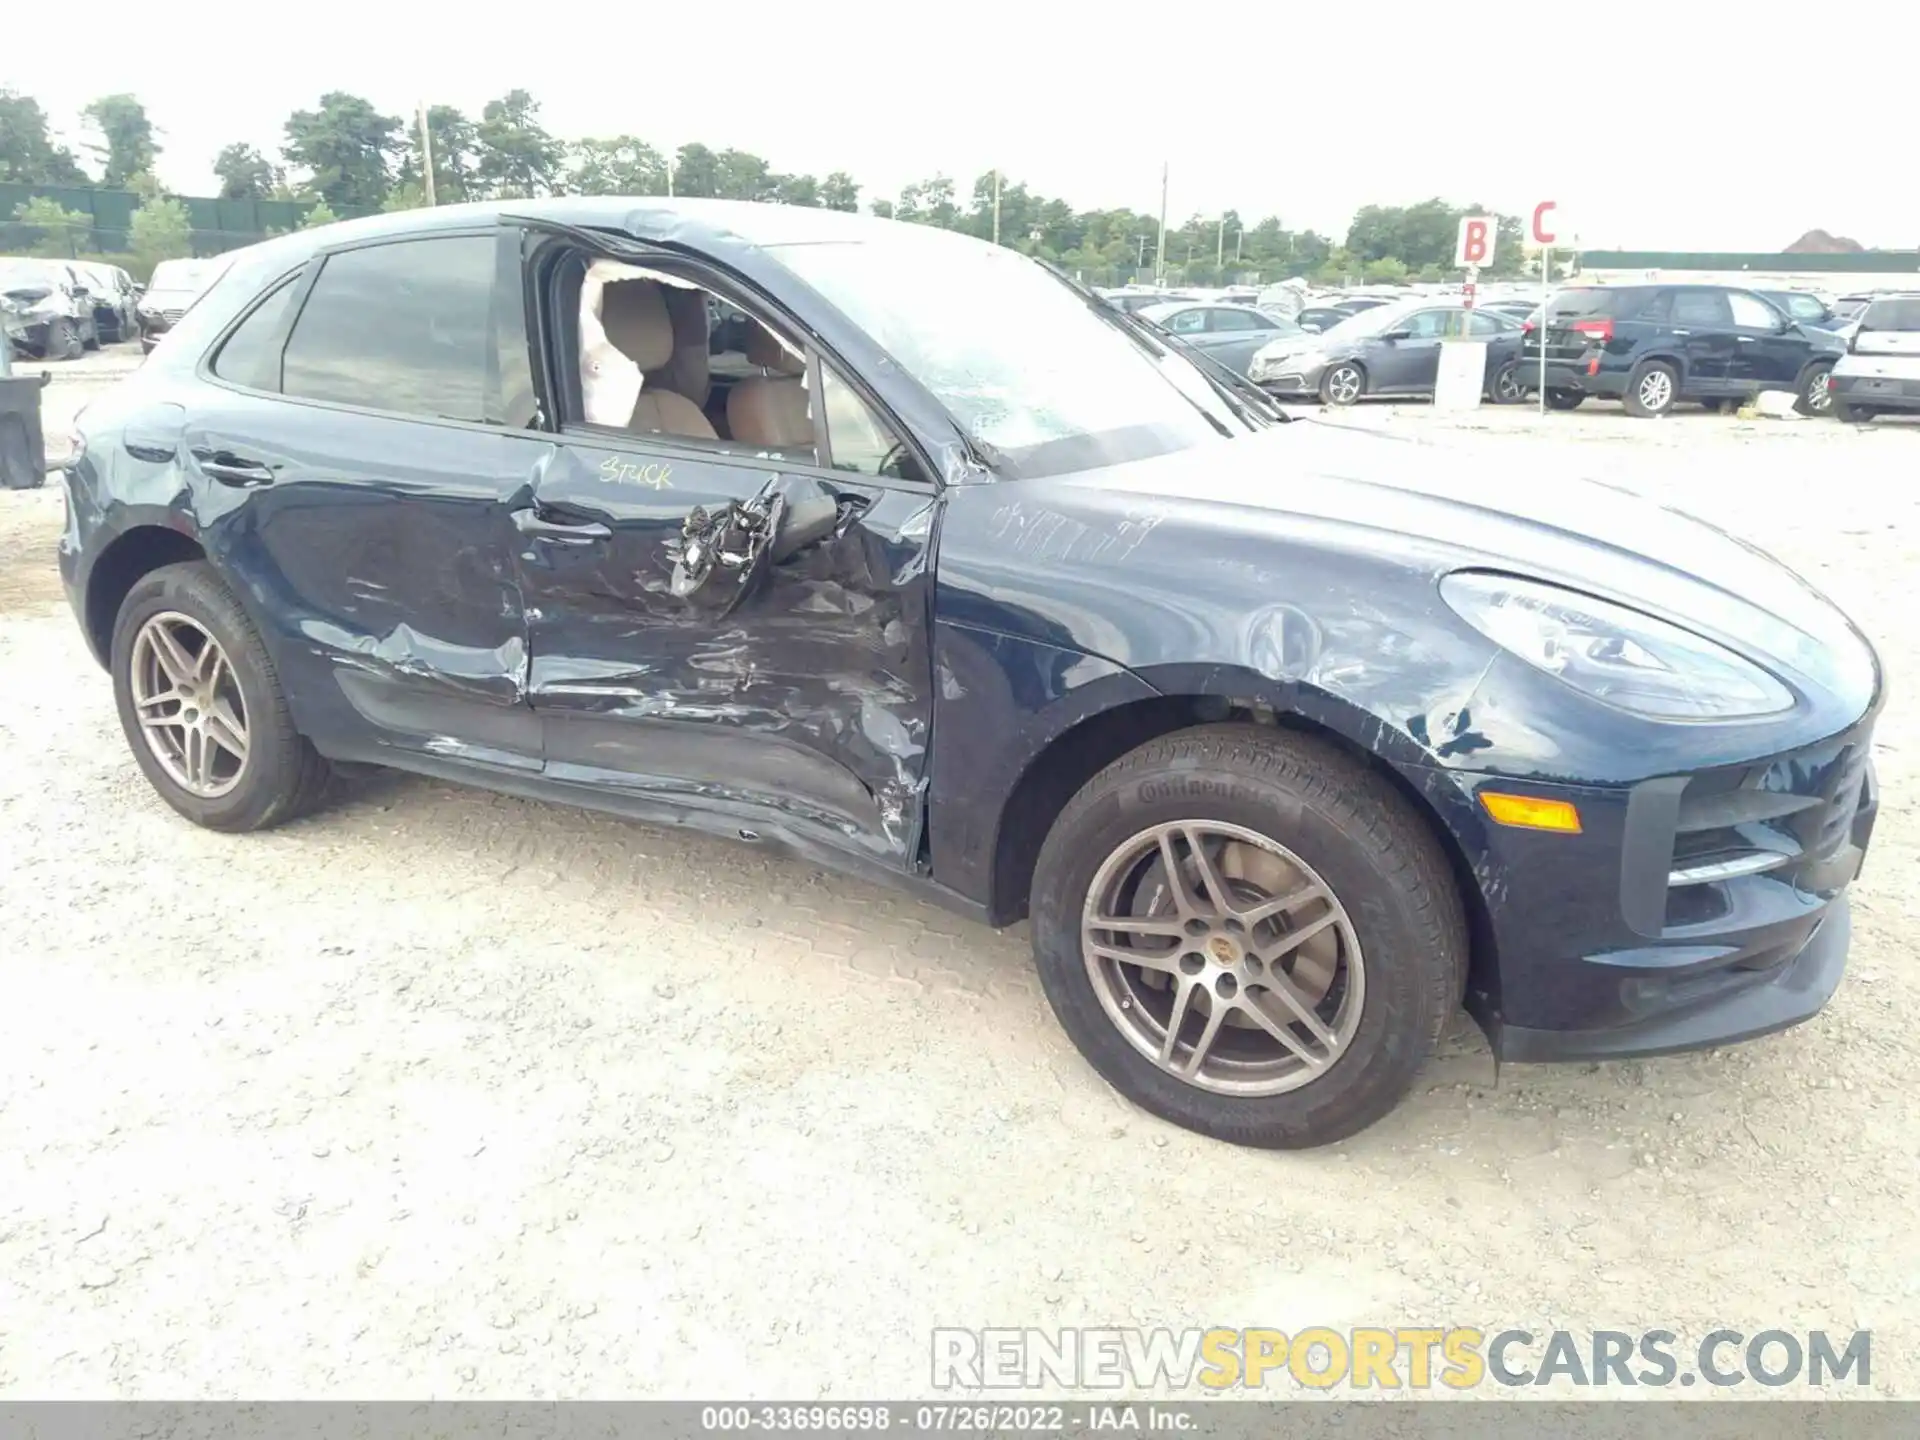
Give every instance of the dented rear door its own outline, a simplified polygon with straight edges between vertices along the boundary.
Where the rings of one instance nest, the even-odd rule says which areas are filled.
[[[778,828],[793,837],[853,849],[888,864],[911,865],[918,852],[929,720],[928,575],[935,497],[931,489],[677,446],[660,438],[583,432],[566,434],[534,480],[532,505],[517,513],[521,582],[530,626],[530,703],[543,720],[547,777],[650,799],[665,809],[733,817],[743,829]],[[761,563],[743,586],[724,570],[689,590],[686,564],[690,517],[724,518],[823,493],[832,496],[841,517],[832,532],[778,563]]]

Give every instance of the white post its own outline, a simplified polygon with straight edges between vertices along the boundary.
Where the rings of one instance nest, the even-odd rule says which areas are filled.
[[[1541,261],[1544,292],[1540,314],[1539,335],[1540,350],[1538,407],[1540,415],[1545,416],[1548,407],[1546,387],[1548,311],[1551,299],[1551,248],[1542,246]]]

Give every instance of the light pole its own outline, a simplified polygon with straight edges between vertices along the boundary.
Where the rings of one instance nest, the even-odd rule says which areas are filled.
[[[433,208],[436,204],[435,171],[426,103],[422,100],[418,105],[418,119],[421,143],[423,192],[426,205]]]

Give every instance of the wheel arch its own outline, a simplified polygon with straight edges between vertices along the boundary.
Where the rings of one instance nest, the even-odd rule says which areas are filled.
[[[1148,741],[1201,725],[1235,721],[1284,729],[1324,740],[1388,784],[1420,819],[1446,859],[1469,922],[1468,991],[1497,994],[1497,956],[1491,920],[1470,856],[1471,831],[1478,825],[1469,803],[1453,804],[1426,783],[1414,756],[1425,752],[1367,712],[1326,692],[1303,690],[1290,699],[1271,695],[1272,683],[1253,673],[1216,666],[1213,682],[1121,702],[1076,720],[1032,753],[1001,809],[995,835],[988,911],[991,924],[1008,925],[1026,917],[1035,863],[1048,832],[1072,796],[1109,764]]]
[[[206,552],[197,539],[171,526],[139,522],[121,531],[108,543],[90,567],[85,585],[84,628],[88,646],[101,666],[109,665],[114,627],[124,598],[144,576],[167,565],[205,560]]]

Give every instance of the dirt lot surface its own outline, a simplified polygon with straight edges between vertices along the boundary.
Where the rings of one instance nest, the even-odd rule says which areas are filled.
[[[10,997],[0,1013],[0,1390],[18,1396],[871,1396],[927,1393],[933,1325],[1440,1325],[1873,1330],[1874,1390],[1920,1398],[1920,1034],[1919,926],[1914,590],[1920,582],[1920,427],[1620,415],[1486,412],[1460,420],[1397,406],[1344,419],[1484,450],[1646,489],[1774,548],[1852,610],[1882,649],[1896,692],[1877,746],[1886,808],[1856,900],[1851,974],[1829,1010],[1801,1029],[1736,1049],[1645,1063],[1502,1070],[1464,1017],[1401,1110],[1340,1148],[1296,1155],[1241,1152],[1173,1129],[1119,1102],[1069,1048],[1036,988],[1022,931],[999,936],[900,896],[705,839],[408,778],[375,781],[326,814],[263,837],[227,838],[188,827],[154,797],[126,753],[104,676],[86,656],[52,570],[58,492],[0,495],[0,950]]]

